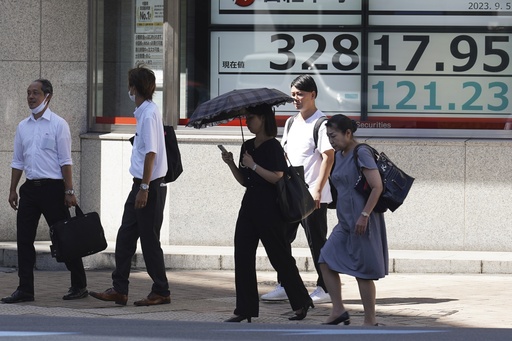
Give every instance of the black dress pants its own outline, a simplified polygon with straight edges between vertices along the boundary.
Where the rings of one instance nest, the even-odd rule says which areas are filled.
[[[33,270],[36,258],[34,243],[40,218],[42,214],[49,226],[57,222],[67,218],[67,212],[68,208],[64,205],[64,184],[62,180],[53,180],[33,181],[28,180],[19,189],[20,196],[17,214],[17,235],[19,290],[30,294],[34,294],[34,275]],[[77,288],[85,288],[87,284],[82,258],[64,263],[71,274],[71,286]]]
[[[163,251],[160,242],[160,234],[167,191],[167,186],[161,186],[163,177],[150,182],[149,187],[148,200],[146,206],[140,209],[135,209],[135,200],[141,182],[135,179],[131,190],[125,203],[122,223],[117,235],[115,255],[116,267],[112,274],[113,284],[114,289],[119,293],[128,294],[129,286],[129,278],[131,267],[132,258],[136,252],[138,239],[140,238],[141,246],[147,272],[153,281],[152,292],[162,296],[170,296],[169,286],[166,274]]]
[[[319,209],[314,210],[312,214],[300,222],[304,229],[316,271],[318,275],[317,285],[323,288],[327,294],[327,291],[318,262],[321,250],[327,239],[327,203],[322,203]],[[289,242],[288,247],[289,252],[291,253],[292,249],[291,245],[296,238],[299,222],[288,224],[286,230],[286,237]],[[280,276],[278,274],[278,281],[282,283]]]
[[[259,298],[257,286],[256,263],[256,252],[260,239],[265,249],[268,257],[272,265],[282,279],[282,284],[288,296],[290,304],[293,310],[299,310],[311,301],[308,293],[300,276],[295,260],[287,248],[288,242],[285,238],[285,225],[279,212],[275,195],[275,189],[271,188],[270,190],[248,189],[245,195],[240,209],[235,232],[235,273],[236,295],[236,308],[233,314],[254,317],[259,316]]]

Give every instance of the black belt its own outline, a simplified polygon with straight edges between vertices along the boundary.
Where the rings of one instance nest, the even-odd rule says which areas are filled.
[[[133,178],[133,182],[138,185],[140,185],[142,183],[142,179],[138,178]],[[165,178],[163,177],[155,179],[151,181],[149,182],[152,182],[162,180]]]
[[[33,180],[27,179],[27,183],[31,184],[33,186],[38,187],[53,183],[62,183],[63,181],[63,179],[35,179]]]

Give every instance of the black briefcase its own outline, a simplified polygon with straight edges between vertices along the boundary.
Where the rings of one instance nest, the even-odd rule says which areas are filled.
[[[52,245],[50,245],[51,255],[59,262],[64,262],[69,261],[96,253],[105,250],[107,246],[103,228],[100,221],[98,213],[94,212],[84,214],[77,204],[75,207],[75,217],[71,217],[68,209],[68,219],[61,221],[50,226],[50,236]]]

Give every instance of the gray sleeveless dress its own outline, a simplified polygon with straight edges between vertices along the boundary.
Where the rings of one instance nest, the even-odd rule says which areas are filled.
[[[386,229],[383,213],[371,212],[369,220],[369,225],[365,234],[360,236],[355,234],[355,225],[365,205],[366,199],[354,189],[358,174],[353,155],[352,150],[345,156],[340,152],[336,152],[335,167],[331,175],[332,180],[338,192],[337,203],[337,214],[338,222],[321,251],[319,263],[326,263],[331,270],[363,279],[379,279],[388,274],[388,253]],[[377,168],[374,158],[368,148],[363,147],[358,150],[359,165],[364,168],[371,169]]]

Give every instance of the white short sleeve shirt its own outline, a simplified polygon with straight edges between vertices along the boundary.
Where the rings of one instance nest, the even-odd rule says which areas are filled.
[[[322,161],[322,153],[328,150],[333,150],[327,137],[325,123],[322,124],[319,130],[317,148],[315,146],[313,134],[315,124],[319,117],[326,116],[318,109],[313,115],[304,121],[301,115],[296,116],[289,132],[286,131],[287,121],[285,125],[282,142],[288,157],[292,165],[304,165],[305,181],[308,183],[310,191],[314,189],[320,173],[320,169]],[[321,203],[330,203],[332,200],[329,183],[327,181],[322,190],[321,199]]]
[[[167,160],[166,153],[162,118],[157,106],[153,101],[146,100],[135,110],[134,115],[137,121],[136,128],[136,134],[133,145],[131,159],[130,174],[136,178],[143,179],[144,161],[147,153],[154,152],[156,155],[150,180],[151,181],[165,176],[167,171]]]

